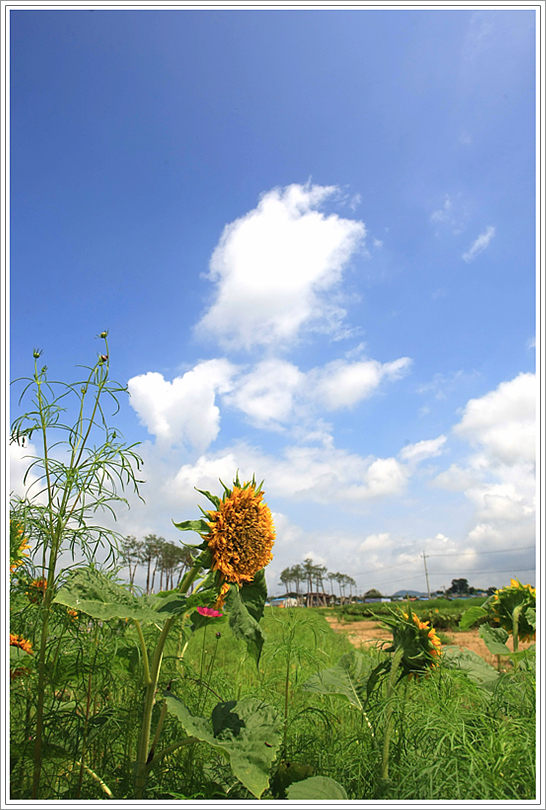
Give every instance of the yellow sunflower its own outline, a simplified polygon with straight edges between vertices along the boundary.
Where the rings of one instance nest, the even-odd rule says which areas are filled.
[[[216,510],[208,511],[210,532],[203,536],[207,543],[213,558],[211,569],[222,573],[224,582],[220,599],[227,593],[226,583],[234,583],[240,586],[245,582],[252,581],[256,573],[267,565],[272,559],[271,551],[275,537],[275,531],[272,516],[269,508],[263,500],[263,492],[252,482],[247,482],[241,486],[236,483],[231,491],[227,489]]]
[[[518,638],[523,642],[535,640],[536,636],[535,628],[530,624],[524,612],[529,609],[536,610],[536,589],[529,584],[524,585],[516,579],[511,579],[510,586],[495,591],[489,603],[490,609],[497,624],[504,628],[510,635],[514,631],[514,611],[518,608],[517,632]]]

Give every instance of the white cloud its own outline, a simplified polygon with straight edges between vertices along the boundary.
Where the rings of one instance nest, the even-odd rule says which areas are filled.
[[[432,440],[424,440],[414,444],[407,445],[400,451],[399,456],[402,461],[417,463],[424,459],[441,455],[443,446],[447,440],[446,436],[442,435],[437,438]]]
[[[443,225],[449,228],[453,234],[458,235],[465,229],[469,216],[467,207],[462,201],[460,192],[454,196],[445,193],[443,202],[441,206],[433,211],[430,218],[431,222],[439,225]]]
[[[315,370],[310,375],[311,383],[315,389],[316,395],[326,408],[331,411],[341,408],[350,408],[360,401],[372,395],[384,378],[395,380],[400,378],[408,371],[412,361],[407,356],[397,360],[383,364],[375,360],[371,360],[349,363],[340,360],[332,362],[321,368]]]
[[[172,382],[166,381],[161,373],[150,372],[131,378],[128,383],[131,404],[137,413],[142,424],[146,426],[149,433],[155,435],[159,443],[164,446],[180,444],[189,444],[200,453],[217,437],[220,426],[220,410],[215,404],[216,393],[230,391],[231,380],[236,371],[236,367],[224,359],[216,359],[200,363],[181,377],[176,377]]]
[[[463,491],[468,489],[477,482],[475,473],[472,469],[466,468],[462,468],[456,464],[452,464],[449,468],[436,476],[433,483],[436,487],[452,491]]]
[[[489,225],[484,232],[478,236],[478,237],[472,244],[470,248],[462,257],[465,262],[470,262],[480,253],[486,249],[495,235],[496,231],[495,227]]]
[[[21,498],[26,496],[31,498],[42,504],[46,503],[46,496],[45,492],[40,492],[44,487],[44,481],[40,482],[38,476],[31,471],[27,475],[27,470],[33,461],[33,457],[37,457],[37,449],[34,444],[25,441],[25,445],[14,443],[9,444],[10,480],[10,492]],[[38,467],[34,467],[35,471],[38,471]]]
[[[452,429],[455,435],[469,442],[478,451],[467,459],[465,467],[455,464],[435,478],[434,485],[452,490],[462,490],[474,508],[475,527],[468,533],[467,541],[480,545],[478,550],[501,548],[517,550],[518,546],[532,545],[535,537],[535,476],[534,471],[536,406],[537,392],[535,374],[523,373],[512,380],[503,382],[494,390],[479,398],[469,400],[462,412],[462,420]]]
[[[531,373],[522,373],[509,382],[502,382],[497,388],[478,399],[471,399],[466,405],[460,423],[453,428],[455,434],[474,444],[481,445],[493,460],[510,464],[519,460],[534,461],[535,455],[535,432],[537,388],[535,375]]]
[[[358,552],[368,552],[377,549],[384,549],[392,547],[391,535],[387,532],[379,533],[368,535],[358,548]]]
[[[339,327],[345,314],[344,310],[332,302],[331,294],[341,280],[343,271],[352,255],[363,242],[366,231],[363,222],[341,218],[335,214],[325,215],[317,210],[318,206],[338,192],[337,187],[293,184],[285,188],[277,188],[264,194],[256,208],[226,227],[211,258],[209,278],[215,283],[215,300],[196,327],[198,335],[215,337],[223,347],[249,349],[256,346],[284,346],[296,340],[303,328],[318,328],[331,333]]]
[[[271,359],[260,362],[248,373],[238,380],[237,385],[232,392],[227,394],[224,398],[225,402],[236,407],[248,415],[257,426],[265,428],[279,428],[280,424],[290,419],[293,411],[295,394],[302,386],[305,376],[297,367],[290,363],[279,359]]]

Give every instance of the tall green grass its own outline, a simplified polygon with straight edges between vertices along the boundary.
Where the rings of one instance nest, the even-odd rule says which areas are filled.
[[[167,644],[159,691],[169,687],[196,714],[208,718],[216,703],[253,695],[274,706],[283,720],[285,733],[279,756],[271,771],[271,786],[263,798],[282,797],[282,774],[291,769],[334,778],[343,785],[350,799],[377,799],[386,696],[379,691],[364,713],[332,695],[312,694],[301,687],[314,674],[335,665],[342,655],[353,649],[344,634],[332,632],[321,610],[266,608],[263,624],[267,641],[258,668],[243,643],[234,638],[224,620],[194,632],[182,662],[178,656],[187,639],[174,631]],[[379,798],[405,800],[508,800],[535,798],[534,755],[535,725],[534,672],[526,665],[501,677],[492,693],[474,684],[462,673],[441,667],[429,678],[409,683],[395,698],[395,729],[391,743],[390,782]],[[135,630],[126,622],[67,622],[59,607],[50,640],[59,647],[55,666],[50,673],[55,697],[46,705],[44,791],[44,799],[106,799],[104,784],[115,798],[132,799],[134,765],[143,701],[142,670]],[[233,775],[225,760],[201,742],[177,750],[152,771],[147,788],[148,800],[192,798],[221,801],[253,798]],[[27,739],[36,702],[30,679],[14,680],[12,698],[12,798],[26,800],[30,796],[32,741]],[[167,715],[161,742],[165,746],[180,739],[181,727],[174,716]],[[14,616],[15,632],[28,629],[32,617],[23,611]],[[374,649],[361,652],[376,663],[386,654]],[[152,626],[145,631],[152,639],[159,631]],[[161,708],[159,702],[154,708],[154,720]]]

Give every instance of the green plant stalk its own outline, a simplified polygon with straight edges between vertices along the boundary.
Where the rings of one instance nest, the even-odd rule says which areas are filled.
[[[149,681],[146,686],[146,694],[137,756],[135,790],[135,798],[142,798],[151,764],[147,762],[151,730],[151,722],[156,690],[160,672],[164,649],[168,635],[177,617],[170,617],[165,623],[154,651],[151,669],[149,673]],[[185,594],[190,586],[194,581],[201,569],[201,564],[197,561],[184,578],[179,589],[180,594]]]
[[[36,735],[34,756],[32,798],[38,798],[39,786],[41,775],[43,719],[45,695],[45,670],[49,620],[54,586],[56,564],[61,543],[63,530],[75,508],[75,503],[68,515],[65,514],[70,492],[71,474],[74,468],[74,448],[70,464],[69,471],[56,521],[54,519],[54,495],[51,481],[47,434],[47,425],[41,388],[41,379],[37,369],[37,361],[35,357],[35,378],[38,394],[38,403],[44,451],[44,466],[47,484],[49,522],[51,542],[46,586],[42,606],[42,629],[40,643],[38,670],[38,694],[36,716]],[[98,387],[91,421],[78,457],[80,459],[94,419],[102,389],[107,379],[104,375]],[[84,393],[78,422],[81,423]],[[88,382],[94,372],[94,368],[89,375]],[[46,550],[44,545],[44,562]]]
[[[387,689],[387,703],[385,713],[385,730],[383,742],[381,770],[380,772],[381,782],[384,786],[388,779],[389,753],[390,743],[394,726],[393,710],[394,706],[393,699],[393,695],[396,683],[396,678],[400,663],[402,659],[404,651],[403,647],[399,646],[396,650],[393,656]]]

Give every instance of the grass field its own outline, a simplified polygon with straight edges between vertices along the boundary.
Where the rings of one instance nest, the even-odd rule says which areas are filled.
[[[269,785],[262,798],[282,798],[290,781],[309,775],[331,777],[343,787],[349,799],[509,800],[532,799],[535,793],[535,688],[531,662],[499,677],[493,688],[482,688],[461,672],[440,665],[430,677],[407,682],[390,697],[393,724],[388,781],[379,779],[387,703],[384,690],[377,690],[362,709],[338,694],[321,694],[305,687],[307,682],[345,657],[346,662],[357,655],[345,637],[332,632],[321,609],[283,609],[267,607],[262,621],[266,640],[258,668],[243,642],[234,638],[224,618],[197,631],[191,636],[183,662],[179,657],[187,638],[174,631],[166,647],[159,691],[168,688],[183,701],[193,716],[208,718],[216,704],[252,696],[274,708],[281,730],[281,743],[271,767]],[[105,799],[107,789],[113,798],[132,798],[133,772],[143,699],[142,666],[136,630],[127,622],[67,622],[59,617],[51,639],[51,697],[46,706],[44,774],[41,799]],[[178,748],[151,771],[145,795],[150,799],[254,799],[233,773],[225,757],[202,741]],[[11,716],[12,748],[12,798],[29,798],[34,698],[32,674],[13,680]],[[367,675],[388,653],[372,649],[362,653],[361,670],[354,683],[365,684]],[[162,731],[162,745],[167,747],[180,739],[182,730],[177,718],[168,713]],[[30,605],[12,618],[21,634],[31,636],[35,605]],[[146,641],[152,643],[159,631],[153,625],[146,630]],[[155,721],[162,709],[158,700],[153,712]]]

